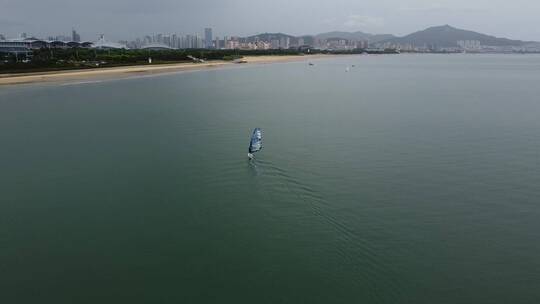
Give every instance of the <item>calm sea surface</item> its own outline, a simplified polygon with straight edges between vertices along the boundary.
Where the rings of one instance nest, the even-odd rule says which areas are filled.
[[[398,55],[341,57],[314,61],[315,67],[302,62],[252,66],[91,83],[0,87],[0,295],[2,303],[431,303],[540,303],[540,56],[498,55]],[[263,128],[265,147],[251,164],[246,158],[248,143],[253,127]]]

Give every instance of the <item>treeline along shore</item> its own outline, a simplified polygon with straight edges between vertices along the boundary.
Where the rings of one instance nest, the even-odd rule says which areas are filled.
[[[0,64],[0,74],[9,74],[86,69],[96,69],[109,67],[179,63],[211,61],[231,61],[238,60],[246,56],[296,56],[326,54],[359,54],[372,51],[360,49],[345,51],[312,50],[306,51],[284,49],[270,50],[219,50],[197,49],[173,50],[109,49],[110,50],[83,48],[75,48],[57,49],[41,48],[33,51],[31,57],[24,60],[19,60],[13,55],[4,55]],[[392,50],[379,50],[378,53],[392,53]]]

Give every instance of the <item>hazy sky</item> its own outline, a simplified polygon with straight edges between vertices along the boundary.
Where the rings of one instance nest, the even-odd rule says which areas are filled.
[[[83,40],[95,40],[99,33],[105,33],[108,40],[129,39],[152,33],[203,33],[203,28],[209,26],[214,28],[214,35],[245,35],[266,32],[283,32],[293,34],[311,34],[335,30],[358,31],[404,35],[434,25],[450,24],[457,27],[510,38],[540,41],[540,0],[379,0],[375,1],[351,0],[222,0],[47,0],[0,0],[0,33],[13,38],[23,32],[42,37],[61,34],[68,35],[73,26],[81,33]]]

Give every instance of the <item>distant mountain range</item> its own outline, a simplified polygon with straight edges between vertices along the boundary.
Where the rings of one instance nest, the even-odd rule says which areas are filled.
[[[257,40],[264,41],[280,40],[288,37],[291,41],[295,41],[299,39],[303,39],[306,44],[312,44],[315,39],[323,40],[334,39],[344,39],[358,41],[368,40],[373,43],[379,42],[391,39],[396,37],[396,36],[385,34],[378,35],[376,34],[371,34],[358,31],[359,32],[345,32],[333,31],[335,32],[330,32],[314,35],[294,36],[282,33],[265,33],[251,36],[243,38],[248,42],[253,42]]]
[[[435,45],[439,47],[455,47],[458,40],[478,40],[482,45],[493,46],[519,46],[528,43],[520,40],[514,40],[487,35],[471,31],[459,29],[448,25],[441,26],[431,27],[427,29],[413,33],[403,37],[397,37],[385,40],[384,42],[389,42],[402,44],[410,44],[418,46],[429,45]]]
[[[520,46],[530,44],[535,42],[508,39],[506,38],[501,38],[480,33],[456,28],[448,25],[442,25],[428,28],[402,37],[398,37],[390,34],[370,34],[359,31],[355,32],[350,32],[334,31],[315,35],[295,36],[279,33],[267,33],[246,37],[247,41],[253,41],[257,39],[267,41],[284,38],[296,39],[301,38],[309,45],[316,39],[323,40],[337,38],[357,41],[366,40],[373,44],[389,42],[387,43],[411,44],[417,46],[422,46],[453,47],[457,46],[457,41],[462,40],[478,40],[482,45],[493,46]]]
[[[346,32],[334,31],[332,32],[322,33],[314,36],[315,38],[320,39],[324,39],[339,38],[344,39],[361,41],[362,40],[367,40],[373,43],[379,42],[392,39],[397,37],[393,35],[387,34],[373,34],[365,33],[360,31],[354,32]]]

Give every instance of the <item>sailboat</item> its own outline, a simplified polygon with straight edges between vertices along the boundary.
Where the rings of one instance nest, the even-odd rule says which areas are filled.
[[[262,132],[260,128],[255,128],[253,131],[250,142],[248,153],[248,158],[253,160],[254,156],[253,154],[261,150],[262,148]]]

